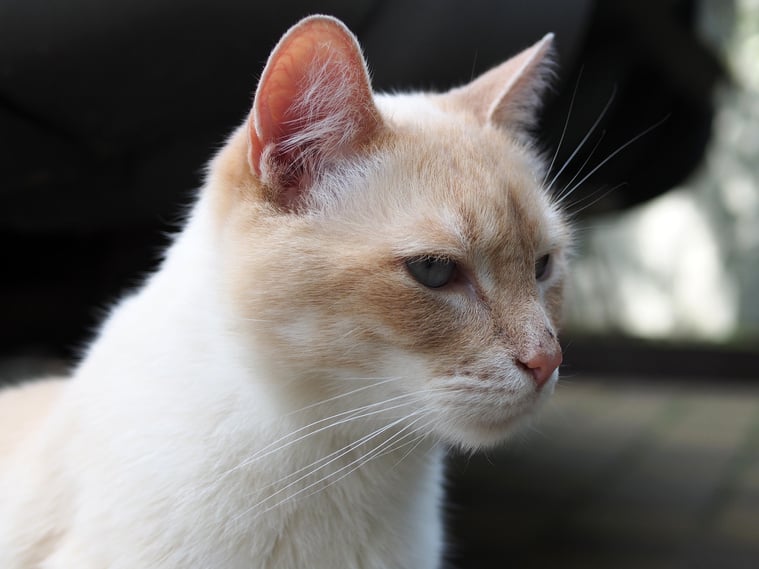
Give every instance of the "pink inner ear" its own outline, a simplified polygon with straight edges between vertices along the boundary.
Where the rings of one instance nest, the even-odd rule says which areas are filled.
[[[317,66],[319,55],[318,35],[315,30],[305,29],[298,34],[296,30],[285,38],[277,50],[278,58],[271,57],[269,75],[262,80],[262,87],[257,94],[255,108],[257,123],[257,134],[262,141],[271,142],[281,141],[297,129],[297,117],[289,117],[288,113],[296,104],[302,91],[309,87],[305,84],[310,66]]]
[[[344,26],[332,18],[317,16],[304,20],[288,31],[273,52],[265,69],[257,91],[250,123],[250,162],[256,174],[283,189],[302,185],[332,158],[346,153],[374,131],[379,121],[379,114],[374,105],[366,67],[356,40]]]

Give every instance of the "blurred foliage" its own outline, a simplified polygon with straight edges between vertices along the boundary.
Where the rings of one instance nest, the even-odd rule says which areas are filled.
[[[578,249],[568,301],[568,328],[574,332],[605,333],[612,332],[644,338],[739,344],[759,350],[759,0],[738,0],[734,3],[711,0],[700,4],[700,26],[704,40],[723,60],[732,80],[714,93],[716,110],[712,138],[702,165],[688,182],[635,209],[596,220],[578,232]],[[668,148],[661,151],[676,153],[678,148]]]

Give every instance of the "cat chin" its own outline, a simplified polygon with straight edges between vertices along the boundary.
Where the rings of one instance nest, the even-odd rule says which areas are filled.
[[[529,385],[516,393],[509,391],[508,399],[484,387],[476,399],[454,405],[445,405],[440,414],[440,419],[436,427],[437,434],[445,441],[455,447],[465,450],[475,450],[496,446],[506,441],[519,432],[525,429],[535,418],[536,412],[540,410],[553,393],[559,374],[555,373],[542,389],[536,390]]]
[[[526,430],[536,419],[535,415],[542,406],[543,400],[540,403],[512,418],[507,422],[500,425],[494,424],[483,423],[477,427],[477,431],[472,433],[470,440],[470,447],[476,444],[476,448],[487,448],[496,446],[507,441],[516,435]]]
[[[504,443],[526,428],[534,418],[533,414],[537,411],[537,407],[532,407],[520,413],[503,418],[499,420],[486,418],[470,419],[466,421],[446,421],[450,423],[442,430],[441,438],[454,447],[463,450],[470,451],[491,448]]]

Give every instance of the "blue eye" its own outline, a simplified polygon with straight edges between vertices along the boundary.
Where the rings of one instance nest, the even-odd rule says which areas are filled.
[[[546,280],[550,276],[551,260],[550,255],[546,254],[539,258],[535,263],[535,276],[536,280],[541,281]]]
[[[456,267],[456,263],[450,259],[437,257],[420,257],[407,260],[405,264],[410,274],[421,284],[429,288],[439,288],[449,283],[455,274]]]

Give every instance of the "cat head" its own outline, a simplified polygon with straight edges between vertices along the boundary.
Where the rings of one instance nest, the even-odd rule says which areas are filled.
[[[551,35],[464,86],[442,94],[377,95],[372,92],[366,65],[355,37],[336,19],[318,15],[301,21],[287,32],[271,54],[259,83],[250,117],[212,164],[210,178],[219,230],[222,279],[243,340],[256,348],[256,365],[266,367],[273,383],[298,395],[303,405],[347,393],[352,406],[375,404],[390,416],[403,416],[450,442],[472,447],[499,441],[553,391],[562,357],[557,332],[569,237],[568,225],[541,185],[543,169],[526,131],[533,123],[550,64]]]

